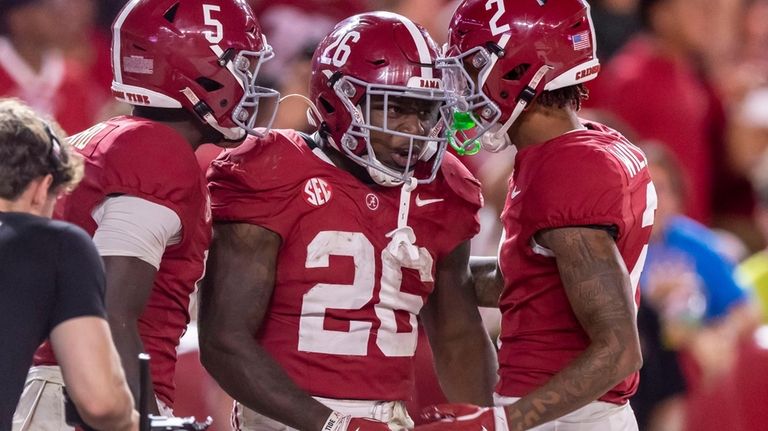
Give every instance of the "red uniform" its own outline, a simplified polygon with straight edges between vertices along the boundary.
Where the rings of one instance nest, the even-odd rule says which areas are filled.
[[[280,235],[282,241],[277,262],[275,286],[267,316],[255,337],[298,385],[311,395],[340,399],[401,400],[409,398],[413,383],[413,359],[417,337],[416,317],[434,286],[436,263],[479,230],[476,214],[482,204],[479,183],[453,156],[446,155],[441,171],[433,183],[417,187],[412,193],[408,224],[414,230],[420,253],[418,259],[399,263],[387,249],[390,239],[385,235],[396,228],[401,188],[365,184],[348,172],[332,165],[318,149],[313,150],[295,131],[275,130],[261,140],[250,139],[238,148],[227,152],[213,162],[209,177],[214,218],[219,221],[237,221],[259,225]]]
[[[500,300],[502,323],[498,393],[505,396],[521,397],[542,385],[588,347],[590,340],[576,318],[567,298],[556,263],[550,251],[535,244],[534,234],[543,229],[589,225],[612,226],[617,230],[616,244],[630,275],[636,301],[639,301],[638,280],[645,258],[656,202],[656,197],[642,152],[618,133],[598,124],[590,123],[587,130],[568,133],[545,143],[521,150],[516,158],[515,168],[502,218],[506,236],[500,251],[500,265],[505,278],[505,287]],[[635,392],[638,384],[638,373],[634,373],[599,399],[621,405]]]
[[[70,138],[70,142],[86,159],[84,179],[76,190],[57,205],[55,217],[75,223],[93,235],[98,227],[91,216],[94,209],[109,195],[125,194],[141,198],[164,206],[174,211],[180,219],[182,227],[182,238],[178,244],[168,246],[163,256],[148,303],[139,321],[139,330],[146,352],[151,355],[151,368],[155,392],[160,400],[172,408],[174,397],[174,372],[178,342],[189,321],[188,307],[190,295],[204,272],[204,260],[211,236],[211,223],[209,200],[204,178],[200,171],[192,147],[175,130],[151,121],[134,117],[119,117],[95,126]],[[34,365],[53,365],[56,361],[47,343],[36,353]]]
[[[100,108],[104,102],[106,94],[98,87],[92,85],[86,71],[75,63],[67,60],[59,54],[51,53],[44,58],[42,68],[38,73],[34,72],[19,55],[6,39],[0,37],[0,97],[17,97],[42,114],[50,115],[56,119],[65,131],[72,133],[82,130],[92,125]]]

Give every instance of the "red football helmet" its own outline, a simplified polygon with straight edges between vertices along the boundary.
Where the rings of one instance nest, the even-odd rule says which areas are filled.
[[[374,12],[353,16],[339,23],[319,45],[314,54],[310,87],[310,98],[318,110],[310,110],[311,117],[331,146],[366,168],[373,179],[380,185],[396,186],[413,177],[420,183],[428,183],[434,179],[446,149],[447,141],[442,135],[443,126],[439,118],[439,109],[446,101],[440,72],[434,66],[437,55],[436,44],[422,27],[402,16],[387,12]],[[388,127],[385,114],[383,124],[371,124],[372,101],[387,114],[395,98],[404,98],[415,103],[427,103],[435,114],[422,126],[427,134],[423,135]],[[410,161],[414,153],[419,155],[418,161],[401,170],[385,165],[377,159],[370,142],[371,130],[411,138],[407,156]],[[417,169],[426,173],[419,179],[413,172]]]
[[[256,127],[269,127],[275,115],[279,94],[274,90],[258,86],[255,81],[262,63],[272,58],[274,54],[246,0],[131,0],[123,8],[113,23],[112,65],[113,69],[113,93],[119,100],[135,105],[163,108],[182,108],[194,113],[204,122],[217,130],[230,140],[241,140],[246,132],[261,136],[265,131],[256,132]]]
[[[452,131],[459,142],[453,144],[462,152],[476,151],[478,143],[475,137],[480,135],[483,148],[496,152],[509,144],[506,132],[528,104],[544,91],[553,90],[585,82],[595,78],[600,69],[589,5],[585,0],[465,0],[456,11],[450,25],[448,46],[445,53],[446,57],[438,60],[437,67],[443,70],[446,89],[452,98],[446,117],[453,116]],[[467,67],[476,70],[476,75],[467,71]]]

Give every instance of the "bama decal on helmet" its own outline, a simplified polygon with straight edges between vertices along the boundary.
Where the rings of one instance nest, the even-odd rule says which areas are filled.
[[[442,81],[441,79],[433,78],[425,78],[414,76],[408,79],[407,87],[415,88],[428,89],[435,89],[439,90],[443,88]]]

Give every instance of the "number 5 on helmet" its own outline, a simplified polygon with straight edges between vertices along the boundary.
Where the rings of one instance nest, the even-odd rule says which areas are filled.
[[[244,1],[172,0],[129,0],[113,23],[112,65],[114,73],[112,87],[113,95],[118,99],[133,105],[161,108],[184,109],[195,114],[203,122],[221,133],[225,139],[236,141],[244,138],[246,133],[262,136],[271,125],[278,105],[279,92],[260,86],[257,81],[259,70],[274,54],[254,14]]]
[[[481,407],[469,404],[439,404],[425,409],[422,413],[422,417],[430,421],[429,423],[415,427],[414,431],[509,431],[506,413],[503,407]]]

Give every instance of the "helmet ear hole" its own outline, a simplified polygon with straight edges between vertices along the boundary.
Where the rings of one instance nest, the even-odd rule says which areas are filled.
[[[530,68],[530,64],[524,63],[516,66],[511,70],[504,75],[503,78],[505,80],[515,81],[519,81],[526,72]]]
[[[322,108],[329,114],[331,114],[335,112],[335,110],[331,103],[328,101],[323,97],[319,97],[318,99]]]
[[[221,83],[206,77],[199,77],[194,80],[208,92],[212,92],[220,89],[224,87]]]

